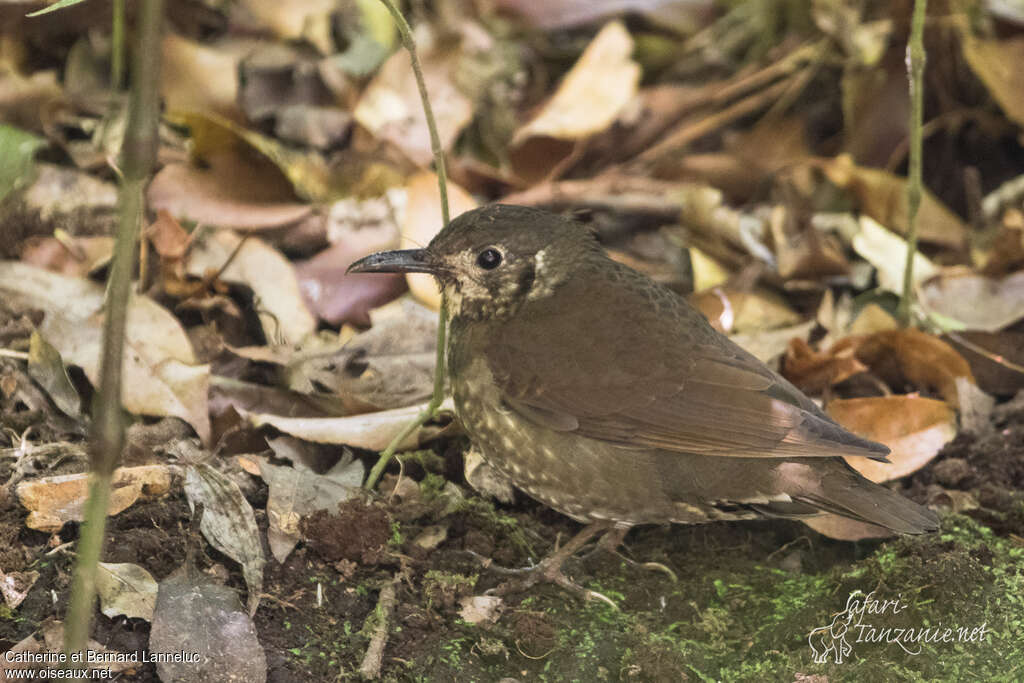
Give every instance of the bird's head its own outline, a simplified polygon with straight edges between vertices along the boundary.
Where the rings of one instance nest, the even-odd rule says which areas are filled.
[[[547,211],[526,207],[496,204],[464,213],[454,220],[434,238],[426,248],[380,252],[358,260],[349,267],[348,272],[424,272],[436,277],[445,295],[451,315],[477,319],[502,318],[514,313],[527,301],[549,296],[587,260],[602,251],[591,231],[579,224]]]

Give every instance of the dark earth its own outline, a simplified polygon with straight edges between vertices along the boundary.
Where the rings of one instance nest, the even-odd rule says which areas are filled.
[[[423,451],[405,462],[402,484],[389,474],[380,490],[393,493],[370,503],[348,502],[335,517],[320,513],[305,520],[304,533],[317,541],[299,545],[283,565],[267,560],[263,599],[255,618],[271,681],[329,681],[354,679],[367,646],[381,587],[395,580],[397,602],[383,659],[382,678],[391,681],[503,680],[675,681],[1020,680],[1024,668],[1024,394],[996,408],[985,434],[962,433],[930,464],[901,484],[906,496],[944,508],[941,532],[930,536],[850,543],[828,540],[797,522],[775,521],[639,528],[627,536],[625,553],[641,562],[661,562],[676,573],[678,581],[599,551],[567,565],[573,579],[614,599],[620,611],[595,601],[584,605],[556,587],[542,586],[508,597],[495,622],[471,623],[460,617],[460,599],[496,586],[504,577],[485,569],[467,550],[507,567],[524,567],[576,532],[577,524],[527,499],[506,506],[483,500],[460,479],[462,440],[448,441],[445,455]],[[159,581],[184,564],[191,543],[199,569],[223,577],[245,599],[245,585],[235,564],[195,536],[180,485],[170,497],[135,505],[111,519],[104,561],[140,563]],[[47,619],[63,618],[74,561],[70,548],[49,554],[53,540],[24,526],[25,511],[5,489],[0,527],[0,564],[6,572],[33,569],[41,576],[16,613],[3,608],[0,636],[4,650],[38,629]],[[897,627],[985,627],[983,642],[927,643],[920,654],[907,654],[895,643],[851,641],[853,653],[843,662],[815,663],[807,635],[844,609],[848,594],[857,589],[907,605],[883,625]],[[105,617],[97,611],[93,638],[119,651],[141,651],[147,647],[150,626],[145,620]],[[265,532],[266,487],[256,479],[250,501]],[[159,681],[152,664],[122,675],[122,680]],[[448,532],[442,543],[416,542],[421,533],[441,527]],[[69,523],[60,534],[61,543],[76,539],[77,527]]]

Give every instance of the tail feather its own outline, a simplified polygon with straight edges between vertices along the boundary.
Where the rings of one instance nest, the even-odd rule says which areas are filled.
[[[886,528],[902,534],[922,534],[939,530],[939,517],[932,511],[879,484],[870,481],[841,461],[843,466],[821,474],[815,485],[802,487],[802,491],[792,496],[794,500],[807,503],[821,510]]]

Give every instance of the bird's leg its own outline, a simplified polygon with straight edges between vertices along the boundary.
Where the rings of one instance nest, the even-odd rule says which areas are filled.
[[[548,555],[535,566],[521,572],[523,578],[506,582],[489,592],[499,595],[522,591],[542,582],[554,583],[587,600],[594,598],[601,600],[617,609],[617,605],[608,597],[600,593],[583,588],[568,578],[562,571],[562,565],[596,535],[609,530],[613,523],[604,521],[589,523],[564,545]]]
[[[619,549],[623,544],[624,538],[632,526],[615,525],[602,536],[594,550],[588,553],[585,557],[589,557],[599,552],[606,552],[620,559],[631,566],[653,571],[659,571],[665,573],[674,583],[678,580],[674,571],[664,564],[656,562],[639,562],[624,555]]]

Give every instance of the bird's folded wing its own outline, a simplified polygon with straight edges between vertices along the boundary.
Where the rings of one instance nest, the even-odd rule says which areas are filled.
[[[707,345],[650,330],[630,334],[626,325],[610,339],[580,339],[552,332],[549,338],[537,339],[537,326],[520,331],[531,339],[520,338],[514,323],[493,339],[486,352],[488,364],[508,406],[531,421],[557,431],[570,431],[630,448],[652,448],[707,455],[753,457],[800,457],[860,455],[883,460],[888,448],[849,433],[828,418],[790,384],[735,345]]]

